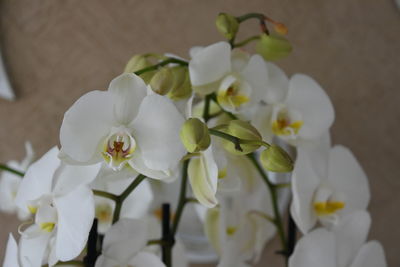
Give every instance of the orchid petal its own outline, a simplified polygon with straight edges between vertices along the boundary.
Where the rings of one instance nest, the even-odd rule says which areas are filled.
[[[185,153],[186,152],[180,140],[179,131],[184,121],[183,117],[178,111],[172,102],[165,97],[157,95],[150,95],[143,100],[139,110],[139,112],[133,124],[134,132],[134,136],[141,151],[144,163],[151,169],[165,171],[177,165],[180,160]]]
[[[191,82],[193,86],[199,86],[215,82],[219,80],[226,74],[231,70],[231,50],[230,45],[226,42],[219,42],[206,47],[201,50],[196,52],[191,60],[189,64],[189,71]]]
[[[313,79],[308,76],[300,74],[296,74],[289,80],[289,89],[287,99],[287,106],[301,114],[303,120],[303,124],[299,132],[299,136],[305,139],[313,139],[319,137],[329,129],[334,120],[334,110],[331,101],[326,93]]]
[[[56,241],[56,254],[58,259],[64,261],[70,260],[78,256],[86,244],[87,240],[94,218],[94,200],[92,191],[85,186],[81,186],[65,195],[53,199],[58,212],[57,238]]]
[[[350,267],[386,267],[387,265],[385,257],[385,254],[382,246],[379,242],[375,241],[370,241],[361,247],[360,251],[359,251]]]
[[[269,104],[276,103],[282,103],[286,97],[288,92],[289,86],[289,80],[286,74],[279,67],[272,63],[266,62],[268,73],[268,82],[266,86],[268,90],[265,90],[266,94],[260,98],[264,100]]]
[[[247,65],[242,72],[243,79],[247,81],[251,85],[252,89],[252,100],[257,102],[263,99],[258,96],[263,96],[267,94],[268,87],[268,73],[267,66],[263,58],[259,55],[253,55],[250,59]]]
[[[329,167],[328,174],[329,183],[334,187],[336,191],[341,193],[346,197],[345,201],[346,205],[343,211],[364,210],[367,208],[370,198],[370,194],[367,176],[366,175],[361,166],[350,150],[346,147],[337,145],[338,146],[333,147],[330,153]]]
[[[114,111],[114,116],[118,123],[125,125],[129,124],[136,116],[139,110],[140,104],[144,98],[147,94],[147,89],[146,85],[142,79],[138,76],[134,74],[130,73],[124,73],[117,77],[112,80],[109,87],[108,91],[112,94],[113,99]]]
[[[20,265],[18,259],[18,247],[16,242],[12,234],[10,232],[9,237],[7,244],[5,255],[3,263],[3,267],[19,267]]]
[[[42,264],[47,262],[47,260],[44,260],[46,251],[50,237],[53,234],[41,231],[37,225],[32,225],[24,231],[20,239],[19,244],[19,254],[21,266],[41,266]],[[29,236],[23,235],[27,232],[35,232],[36,234]]]
[[[140,252],[132,258],[129,262],[128,264],[132,266],[139,267],[149,267],[147,266],[156,267],[165,267],[164,263],[160,260],[160,258],[153,254],[148,252]]]
[[[80,97],[69,109],[64,116],[60,131],[60,142],[62,147],[62,151],[76,161],[85,162],[101,161],[101,156],[99,152],[99,147],[102,141],[108,134],[114,122],[112,99],[111,93],[106,91],[92,91]]]

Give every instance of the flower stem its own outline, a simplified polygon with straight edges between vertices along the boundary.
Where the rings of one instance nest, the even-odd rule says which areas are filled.
[[[174,244],[174,235],[171,231],[170,224],[170,204],[163,203],[162,208],[162,237],[163,245],[161,246],[162,252],[162,260],[166,266],[167,267],[172,267],[172,248]]]
[[[256,140],[251,140],[241,139],[232,135],[226,133],[215,129],[216,128],[210,128],[209,131],[210,134],[227,140],[232,142],[235,146],[235,149],[239,151],[243,151],[241,147],[241,144],[250,144],[263,146],[268,148],[271,145],[261,140],[260,141]]]
[[[271,199],[273,207],[275,225],[276,225],[281,244],[283,253],[287,260],[288,256],[287,253],[288,251],[284,228],[281,215],[278,207],[277,188],[274,184],[272,184],[267,175],[259,163],[256,159],[254,153],[252,153],[247,155],[248,157],[256,168],[266,184],[269,190],[271,195]]]
[[[261,39],[260,38],[260,36],[259,35],[255,35],[255,36],[250,37],[240,42],[233,45],[234,48],[245,46],[247,44],[253,41]]]
[[[104,191],[98,190],[92,190],[94,195],[110,199],[114,201],[118,201],[118,196],[114,194]]]
[[[130,194],[146,177],[145,175],[139,174],[129,186],[119,195],[115,201],[115,208],[113,218],[113,224],[119,220],[122,205],[124,201]]]
[[[19,171],[4,164],[1,164],[0,162],[0,170],[2,170],[7,171],[19,176],[23,177],[26,174],[24,173]]]
[[[152,71],[158,69],[158,68],[166,65],[171,63],[175,63],[184,66],[188,66],[188,62],[185,61],[180,59],[174,58],[167,58],[167,59],[160,62],[156,64],[142,69],[135,72],[136,75],[138,75],[142,74],[146,72]]]
[[[203,112],[203,118],[206,123],[207,123],[210,118],[209,109],[210,107],[211,95],[207,95],[205,98],[205,104]]]
[[[181,183],[180,192],[178,200],[178,204],[176,214],[173,221],[172,229],[171,233],[173,237],[176,234],[179,224],[185,205],[188,201],[186,197],[186,193],[187,185],[188,174],[187,172],[188,168],[189,160],[185,160],[182,167],[182,179]]]

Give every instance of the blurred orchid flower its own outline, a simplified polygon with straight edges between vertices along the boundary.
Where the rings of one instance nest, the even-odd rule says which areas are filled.
[[[8,79],[5,68],[3,60],[1,53],[0,54],[0,97],[1,97],[8,100],[14,100],[15,98],[14,92],[13,91],[10,85],[9,79]]]
[[[365,211],[357,211],[346,216],[330,231],[323,228],[316,229],[302,237],[297,244],[293,254],[289,260],[289,267],[318,267],[322,266],[329,267],[386,267],[387,265],[383,248],[379,242],[373,241],[366,242],[371,220],[369,214]]]
[[[267,63],[268,69],[268,83],[265,83],[266,89],[258,98],[262,101],[258,109],[253,116],[253,122],[263,136],[264,140],[271,141],[274,135],[293,145],[298,145],[303,142],[316,140],[328,131],[334,120],[334,110],[331,102],[328,96],[318,83],[308,76],[301,74],[296,74],[289,80],[284,72],[275,65],[271,63]]]
[[[297,225],[304,234],[311,230],[318,221],[325,226],[329,227],[337,222],[340,216],[358,210],[365,210],[369,202],[370,196],[368,181],[366,175],[358,162],[349,149],[343,146],[337,145],[331,148],[329,141],[325,140],[314,147],[302,148],[298,149],[298,156],[293,173],[292,182],[292,189],[293,199],[291,207],[291,213]]]
[[[22,180],[20,176],[14,174],[9,172],[2,172],[0,179],[0,210],[4,212],[11,213],[16,212],[20,220],[24,220],[29,219],[30,213],[22,209],[19,209],[15,203],[15,198],[19,187]],[[12,168],[21,172],[25,172],[33,160],[34,154],[31,143],[27,142],[25,144],[26,154],[25,158],[21,162],[11,161],[6,165]]]
[[[165,266],[157,256],[151,253],[143,251],[147,243],[147,226],[145,220],[123,218],[113,225],[107,232],[105,236],[102,249],[102,253],[96,261],[95,267],[126,266],[146,267],[150,266],[155,267],[163,267]]]
[[[3,267],[20,267],[18,256],[18,246],[12,234],[10,232],[8,241],[7,243],[5,255],[3,263]]]
[[[147,88],[142,79],[134,74],[125,73],[111,81],[108,91],[93,91],[86,94],[76,101],[73,105],[65,114],[60,133],[60,140],[62,147],[62,152],[73,160],[82,164],[87,164],[104,161],[114,170],[120,170],[127,166],[149,177],[157,179],[166,179],[171,176],[171,172],[178,164],[185,151],[179,139],[179,131],[184,119],[169,98],[154,94],[147,95]]]
[[[53,267],[59,261],[68,261],[79,255],[85,246],[94,217],[94,201],[92,192],[87,185],[95,178],[99,171],[100,164],[85,166],[76,166],[64,165],[57,156],[59,152],[55,146],[41,158],[30,166],[21,182],[16,198],[16,204],[20,208],[35,214],[33,223],[21,232],[19,247],[19,255],[22,266],[40,266],[46,263]]]

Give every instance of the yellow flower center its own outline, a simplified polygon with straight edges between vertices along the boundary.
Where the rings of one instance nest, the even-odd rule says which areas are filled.
[[[37,211],[37,207],[36,206],[28,205],[28,209],[31,214],[35,214]]]
[[[95,211],[95,215],[98,220],[103,223],[106,223],[111,221],[112,219],[112,209],[111,205],[107,203],[102,203],[104,204],[100,204],[96,205]]]
[[[219,103],[224,107],[234,107],[236,108],[246,103],[250,100],[247,95],[240,94],[240,90],[239,90],[238,86],[234,85],[233,85],[226,90],[223,90],[219,91],[217,97],[218,103]]]
[[[225,178],[227,174],[227,168],[222,168],[224,169],[218,170],[218,178],[221,179]]]
[[[41,223],[40,226],[41,229],[47,232],[52,232],[55,226],[55,223],[51,222],[43,222],[45,223]]]
[[[113,170],[121,170],[132,156],[134,152],[136,147],[136,143],[133,137],[129,134],[125,132],[120,133],[115,133],[108,137],[104,145],[104,148],[102,154],[104,159]]]
[[[288,118],[286,114],[280,114],[276,120],[272,122],[272,130],[275,135],[282,136],[286,136],[298,134],[298,133],[301,128],[303,124],[303,121],[299,120],[291,122],[289,118]]]
[[[237,228],[232,226],[228,226],[226,229],[226,231],[227,235],[231,236],[236,232]]]
[[[328,201],[324,202],[315,202],[314,205],[314,209],[318,216],[323,216],[335,214],[338,211],[344,208],[345,207],[345,203],[340,201]]]

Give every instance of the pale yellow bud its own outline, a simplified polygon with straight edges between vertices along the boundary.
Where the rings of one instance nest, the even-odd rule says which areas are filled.
[[[237,19],[233,16],[226,13],[220,13],[217,18],[216,21],[216,26],[218,30],[222,35],[228,39],[232,39],[236,34],[239,28],[239,23]]]
[[[271,146],[262,152],[260,157],[261,163],[264,168],[269,171],[276,172],[290,172],[294,169],[294,165],[293,161],[289,155],[285,150],[280,147],[276,145],[271,145]]]
[[[124,72],[127,73],[133,73],[140,70],[144,69],[152,65],[153,64],[149,61],[147,57],[141,54],[137,54],[139,55],[135,55],[130,59],[125,67]],[[142,74],[140,76],[145,82],[147,84],[153,76],[155,73],[155,71],[150,71]]]
[[[170,68],[166,67],[164,67],[157,71],[151,79],[149,84],[154,92],[161,95],[166,95],[172,88],[174,84],[174,77],[172,72]]]
[[[262,138],[258,130],[249,123],[244,121],[238,120],[231,120],[228,124],[225,129],[219,130],[221,131],[238,138],[242,140],[253,141],[262,141]],[[242,151],[238,150],[236,146],[233,142],[224,139],[223,144],[224,148],[231,153],[237,155],[242,155],[250,153],[256,150],[260,147],[260,144],[250,143],[241,143],[240,146]]]
[[[168,93],[168,97],[173,100],[180,100],[188,98],[192,93],[192,89],[189,76],[188,69],[187,67],[182,66],[179,66],[171,68],[172,73],[174,77],[174,84],[172,88]]]
[[[285,57],[289,54],[290,54],[292,50],[292,46],[288,40],[281,36],[263,34],[258,42],[256,46],[256,50],[258,54],[262,55],[265,60],[272,61],[280,59]]]
[[[196,118],[189,118],[183,125],[180,132],[180,137],[183,144],[188,152],[192,153],[201,151],[206,150],[209,146],[211,141],[207,125],[200,120]]]

